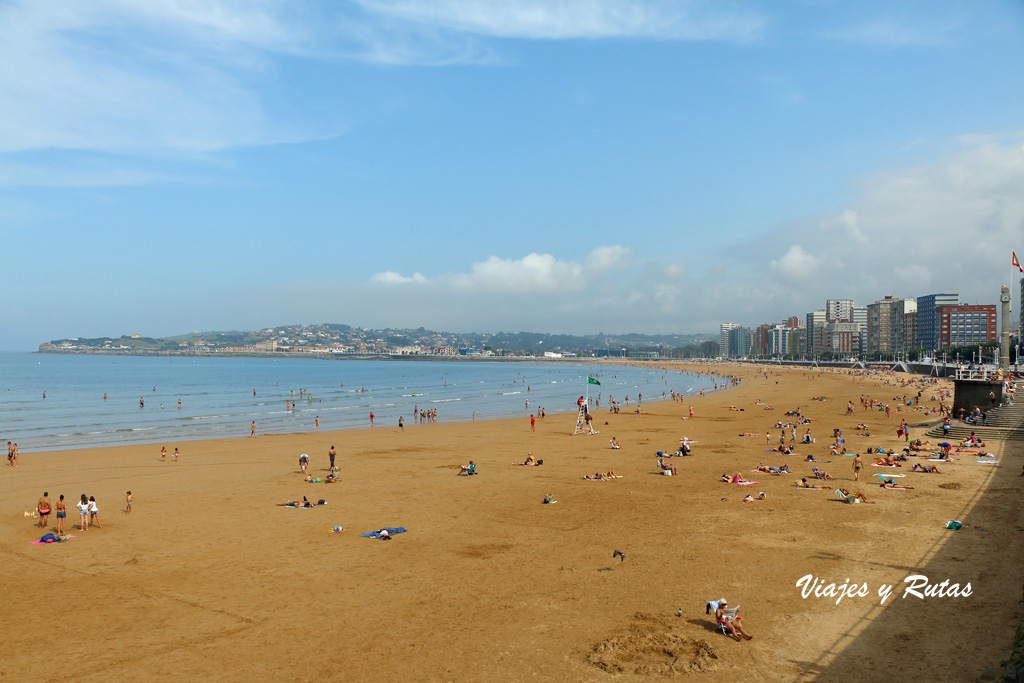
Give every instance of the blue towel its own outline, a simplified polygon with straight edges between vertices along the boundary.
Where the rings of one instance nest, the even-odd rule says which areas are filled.
[[[403,527],[386,527],[385,529],[388,531],[389,535],[392,535],[408,531]],[[376,538],[380,538],[380,530],[379,530],[359,535],[362,537]]]

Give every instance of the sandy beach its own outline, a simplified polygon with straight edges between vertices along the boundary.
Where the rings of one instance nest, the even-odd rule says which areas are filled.
[[[0,681],[280,680],[419,681],[661,681],[660,673],[698,681],[799,681],[972,680],[1001,660],[1022,617],[1024,514],[1020,506],[1024,442],[989,443],[996,466],[963,455],[934,474],[910,472],[915,457],[898,470],[874,468],[868,455],[859,484],[853,481],[852,457],[826,456],[834,427],[842,429],[849,449],[864,454],[868,447],[902,448],[895,432],[902,416],[910,423],[938,421],[906,407],[891,417],[860,407],[861,394],[895,405],[918,390],[883,385],[887,378],[802,370],[726,365],[718,372],[743,377],[741,386],[692,399],[624,406],[620,415],[594,409],[596,435],[571,436],[576,414],[547,415],[531,432],[529,419],[396,426],[183,443],[179,462],[160,462],[159,445],[21,455],[20,467],[0,470],[0,549],[4,566]],[[42,532],[28,516],[43,490],[69,501],[68,543],[35,546]],[[787,456],[765,452],[765,434],[799,406],[817,442]],[[704,603],[723,597],[739,607],[752,641],[736,642],[717,632]],[[795,582],[807,574],[832,582],[867,584],[868,596],[804,599]],[[972,587],[968,597],[901,597],[910,574]],[[832,462],[822,466],[838,479],[823,490],[797,490],[794,480],[811,476],[807,453]],[[340,482],[311,485],[299,474],[298,454],[309,453],[312,476],[326,477],[330,445],[337,447]],[[97,497],[103,528],[80,532],[74,504],[82,493]],[[696,441],[693,457],[673,458],[679,476],[660,476],[654,452],[672,452],[684,436]],[[873,474],[895,472],[914,490],[881,490]],[[833,492],[839,486],[866,493],[868,504],[846,505]],[[388,526],[409,530],[385,542],[358,535]],[[328,503],[312,509],[288,509],[275,504],[303,497]],[[782,477],[750,472],[761,462],[793,470]],[[757,485],[722,484],[721,474],[741,473]],[[583,476],[610,470],[622,478],[589,482]],[[460,465],[476,461],[478,477],[458,476]],[[545,462],[541,467],[514,466],[530,453]],[[893,594],[882,606],[877,588],[892,584]],[[874,437],[855,437],[857,423],[867,423]],[[961,532],[944,528],[953,518],[965,522]],[[127,490],[134,494],[133,511],[123,512]],[[763,491],[767,500],[741,501]]]

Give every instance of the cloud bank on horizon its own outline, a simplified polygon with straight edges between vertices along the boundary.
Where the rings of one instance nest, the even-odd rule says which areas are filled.
[[[1024,252],[1024,97],[1013,68],[1024,56],[1024,9],[1010,1],[969,8],[957,3],[796,7],[757,2],[575,0],[510,2],[397,0],[309,3],[171,0],[38,3],[16,0],[0,6],[0,224],[8,245],[7,280],[17,284],[7,312],[12,330],[0,348],[28,349],[51,338],[140,332],[160,336],[196,329],[256,328],[296,321],[471,331],[712,332],[724,320],[753,325],[820,308],[828,296],[868,303],[885,295],[916,296],[956,287],[967,302],[994,303],[1000,284],[1010,284],[1009,251]]]

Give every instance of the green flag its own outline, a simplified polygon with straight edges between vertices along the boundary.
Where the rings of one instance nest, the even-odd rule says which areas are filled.
[[[588,384],[593,384],[598,385],[602,384],[596,378],[592,377],[588,377]]]

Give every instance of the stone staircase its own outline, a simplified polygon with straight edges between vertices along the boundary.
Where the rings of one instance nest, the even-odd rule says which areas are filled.
[[[960,441],[969,437],[972,431],[983,441],[992,440],[1024,440],[1024,384],[1017,383],[1016,401],[1012,404],[992,409],[987,412],[986,425],[973,425],[952,420],[950,431],[946,438],[952,442]],[[940,421],[926,432],[928,438],[944,438]]]

